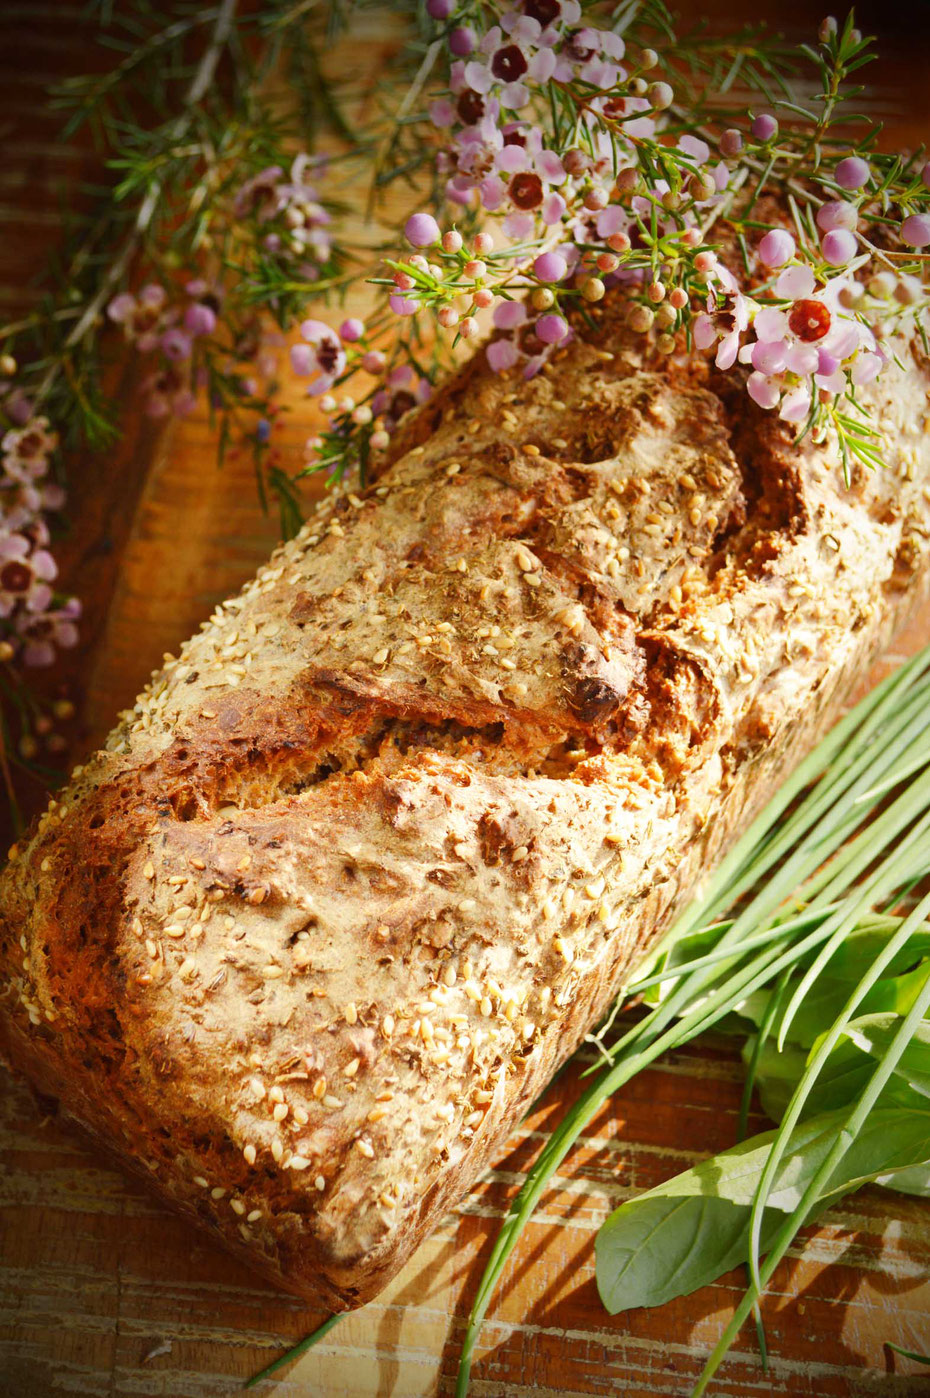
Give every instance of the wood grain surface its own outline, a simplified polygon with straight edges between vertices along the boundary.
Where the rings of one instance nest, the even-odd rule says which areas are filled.
[[[0,1071],[0,1393],[6,1398],[55,1398],[67,1394],[177,1398],[216,1398],[230,1394],[324,1317],[262,1282],[162,1209],[106,1163],[19,1082]],[[593,1251],[596,1228],[617,1203],[734,1140],[742,1077],[739,1060],[723,1039],[704,1039],[642,1073],[602,1111],[566,1161],[506,1270],[485,1329],[472,1392],[502,1398],[611,1394],[685,1396],[742,1291],[736,1272],[684,1300],[610,1319],[600,1306],[594,1284]],[[128,438],[109,460],[74,464],[72,494],[75,525],[64,554],[65,576],[90,604],[84,643],[65,681],[84,693],[84,745],[97,741],[157,663],[262,562],[274,541],[275,527],[257,508],[250,461],[232,458],[218,471],[208,424],[199,416],[160,436],[137,427],[126,370]],[[821,1398],[929,1393],[928,1371],[887,1351],[885,1342],[930,1351],[930,1208],[915,1200],[868,1188],[831,1211],[817,1230],[808,1230],[779,1269],[763,1309],[771,1361],[762,1371],[753,1329],[747,1327],[711,1389],[717,1396],[798,1395]],[[505,1154],[375,1302],[341,1321],[319,1346],[258,1392],[298,1398],[425,1398],[452,1393],[464,1316],[501,1217],[550,1128],[577,1092],[584,1051],[517,1130]],[[0,176],[0,315],[28,304],[28,284],[56,230],[54,184],[84,176],[89,155],[57,146],[41,93],[48,78],[88,66],[89,35],[78,4],[0,4],[0,128],[13,123]],[[900,22],[915,10],[873,5],[865,20],[885,30],[892,51],[869,107],[891,121],[895,141],[916,141],[930,126],[927,29]],[[712,20],[778,17],[792,35],[820,17],[820,6],[712,2]],[[296,399],[279,435],[281,451],[295,459],[311,425]],[[928,607],[863,686],[930,637]],[[390,54],[382,33],[371,27],[356,36],[355,52],[376,67]]]

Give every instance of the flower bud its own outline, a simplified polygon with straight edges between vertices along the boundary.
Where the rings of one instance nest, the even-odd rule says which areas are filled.
[[[821,245],[823,257],[827,263],[833,266],[842,266],[849,262],[855,255],[857,247],[856,236],[848,230],[843,228],[830,231],[824,234]]]
[[[658,111],[667,110],[672,104],[674,100],[674,91],[668,83],[662,82],[656,82],[649,86],[647,93],[651,106]]]
[[[675,337],[668,333],[662,333],[657,338],[656,343],[656,347],[659,352],[664,355],[669,355],[673,353],[676,347]]]
[[[884,271],[873,275],[868,282],[868,292],[874,297],[880,299],[888,299],[893,295],[897,280],[891,272]]]
[[[767,267],[776,268],[783,266],[794,256],[796,249],[795,241],[791,233],[784,229],[779,228],[768,231],[759,242],[758,252],[760,259]]]
[[[608,195],[606,190],[599,186],[595,186],[588,190],[585,194],[583,202],[586,209],[593,212],[597,212],[602,210],[608,205]]]
[[[687,305],[688,299],[686,291],[682,288],[676,287],[671,292],[668,299],[669,305],[677,311],[682,309]]]
[[[751,129],[753,136],[761,142],[768,142],[776,136],[778,131],[778,122],[771,114],[760,114],[753,119]]]
[[[440,240],[441,232],[435,219],[428,213],[420,212],[410,216],[406,222],[404,231],[408,242],[415,247],[422,247],[431,246]]]
[[[840,161],[836,167],[835,174],[836,181],[842,188],[853,190],[863,187],[868,181],[870,177],[870,168],[865,160],[857,156],[849,156]]]
[[[642,71],[649,71],[655,68],[659,61],[659,55],[653,48],[645,48],[641,52],[639,66]]]
[[[628,319],[631,328],[638,333],[645,333],[652,327],[655,317],[655,313],[650,307],[640,304],[634,304],[631,308]]]
[[[605,284],[601,279],[594,277],[590,277],[582,284],[581,291],[583,298],[591,303],[599,301],[604,297],[606,290]]]
[[[702,202],[712,198],[717,191],[716,183],[712,178],[706,175],[693,175],[688,182],[688,190],[692,198],[698,202]]]
[[[572,148],[563,155],[562,159],[563,167],[569,175],[576,177],[584,173],[589,168],[590,159],[586,152],[577,148]]]
[[[563,340],[568,332],[568,325],[562,316],[555,314],[542,315],[535,326],[537,337],[545,344],[556,344]]]
[[[742,149],[743,139],[741,132],[735,128],[730,128],[724,131],[720,139],[719,146],[722,155],[731,158],[739,154]]]
[[[832,16],[827,16],[822,20],[818,30],[818,35],[819,41],[823,44],[827,43],[838,33],[838,24],[836,18]]]
[[[567,272],[567,264],[565,258],[558,252],[552,251],[539,254],[534,261],[533,266],[534,275],[541,281],[552,283],[561,281]]]
[[[648,286],[647,291],[647,295],[650,301],[657,304],[664,300],[666,292],[665,286],[661,282],[655,281]]]
[[[493,250],[494,244],[493,236],[487,232],[481,232],[475,236],[473,244],[473,249],[476,255],[481,256],[488,254]]]
[[[16,374],[18,366],[16,359],[11,354],[3,354],[0,358],[0,375],[6,378],[11,378]]]
[[[842,287],[839,293],[839,301],[842,306],[847,309],[852,309],[856,307],[862,299],[865,293],[864,288],[861,283],[853,282],[846,286]]]
[[[912,214],[902,222],[900,233],[902,240],[909,245],[916,248],[921,248],[930,243],[930,214]]]
[[[449,230],[442,236],[442,246],[444,251],[449,254],[454,254],[460,251],[463,245],[463,239],[461,234],[456,230]]]

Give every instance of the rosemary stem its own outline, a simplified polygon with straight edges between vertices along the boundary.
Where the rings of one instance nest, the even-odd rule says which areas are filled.
[[[150,225],[162,194],[161,180],[153,180],[138,210],[131,233],[101,279],[100,283],[64,342],[62,359],[81,342],[94,325],[139,247]],[[212,33],[183,101],[183,108],[171,126],[171,141],[182,139],[190,124],[196,107],[200,104],[214,79],[219,60],[230,36],[238,0],[223,0],[217,11]],[[41,404],[61,370],[61,364],[52,364],[38,387],[35,397],[36,405]]]

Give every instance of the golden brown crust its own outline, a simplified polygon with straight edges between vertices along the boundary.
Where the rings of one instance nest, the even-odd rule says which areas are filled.
[[[499,1149],[515,1120],[610,1000],[621,979],[741,824],[832,719],[852,682],[927,581],[930,523],[926,372],[915,362],[885,375],[881,411],[890,466],[847,487],[825,449],[791,447],[777,425],[672,371],[644,368],[608,311],[598,343],[575,342],[548,373],[528,385],[472,367],[402,427],[396,458],[364,494],[338,496],[168,663],[109,741],[43,818],[2,881],[0,1034],[9,1057],[160,1193],[285,1286],[343,1308],[373,1296]]]

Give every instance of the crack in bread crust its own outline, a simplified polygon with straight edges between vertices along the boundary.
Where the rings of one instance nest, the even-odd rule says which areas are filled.
[[[791,447],[781,429],[724,389],[645,364],[608,307],[597,343],[575,342],[552,374],[516,386],[473,365],[400,428],[395,453],[367,492],[335,496],[161,671],[112,736],[37,824],[1,883],[4,1050],[107,1147],[181,1209],[284,1286],[340,1307],[375,1294],[500,1148],[510,1129],[738,828],[831,721],[850,684],[926,585],[930,524],[926,365],[890,371],[878,406],[891,444],[887,472],[856,475],[849,490],[823,449]]]

